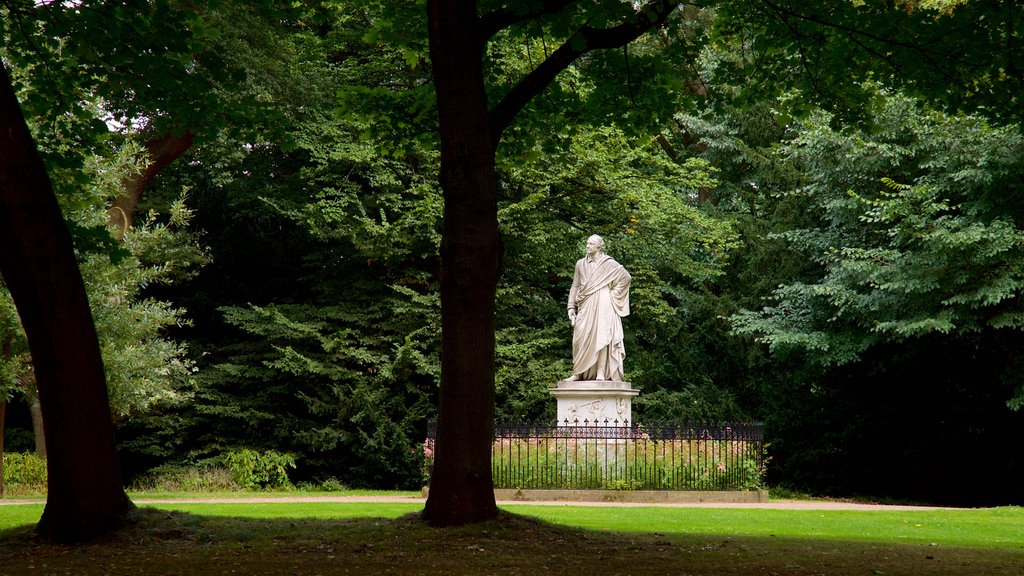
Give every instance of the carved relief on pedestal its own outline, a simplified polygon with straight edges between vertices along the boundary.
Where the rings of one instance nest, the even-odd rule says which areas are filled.
[[[557,418],[559,426],[600,425],[627,426],[631,419],[631,399],[640,392],[631,387],[628,382],[614,381],[562,381],[557,386],[550,388],[549,392],[558,399]]]

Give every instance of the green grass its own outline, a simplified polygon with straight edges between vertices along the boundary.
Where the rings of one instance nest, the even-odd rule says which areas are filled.
[[[37,523],[43,511],[43,504],[34,504],[18,504],[4,505],[0,506],[0,530],[5,530],[24,525]]]
[[[113,573],[131,575],[235,573],[242,574],[503,574],[533,575],[626,574],[735,575],[750,574],[858,576],[887,575],[1024,575],[1024,509],[832,511],[720,508],[584,506],[521,504],[504,506],[505,514],[493,522],[453,529],[431,529],[418,521],[419,502],[329,502],[147,503],[137,498],[142,509],[136,522],[108,540],[79,547],[47,546],[28,537],[43,508],[41,504],[0,505],[0,576],[37,573],[69,573],[87,576]]]
[[[897,542],[996,548],[1024,549],[1024,508],[1008,508],[960,510],[834,511],[755,509],[624,507],[561,507],[518,505],[508,509],[513,512],[532,516],[557,524],[587,529],[631,533],[653,533],[683,535],[723,535],[749,537],[808,538],[870,542]]]
[[[139,507],[221,518],[241,518],[258,520],[277,519],[297,519],[342,520],[356,518],[379,518],[392,519],[421,510],[423,506],[417,502],[402,503],[342,502],[296,502],[250,503],[246,502],[230,503],[199,503],[181,502],[170,504],[147,504],[144,499],[134,499]],[[0,531],[36,523],[42,514],[43,504],[0,505]]]
[[[896,542],[989,548],[1024,549],[1024,509],[1017,507],[981,509],[845,511],[668,507],[570,506],[512,504],[504,507],[507,511],[568,527],[610,532],[670,535],[724,535],[742,537],[806,538],[868,542]],[[170,503],[148,504],[144,498],[136,498],[139,506],[206,516],[257,519],[300,519],[338,520],[368,517],[394,519],[423,509],[419,502],[284,502]],[[42,504],[0,506],[0,530],[36,522],[42,510]]]

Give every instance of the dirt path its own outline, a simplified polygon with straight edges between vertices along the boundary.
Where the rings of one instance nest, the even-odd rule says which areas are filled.
[[[931,506],[889,505],[823,500],[780,500],[765,502],[677,502],[671,503],[637,502],[575,501],[516,500],[498,500],[498,506],[534,505],[547,506],[645,507],[720,508],[773,509],[806,510],[938,510],[944,507]],[[136,503],[170,503],[191,502],[200,503],[291,502],[332,502],[373,503],[425,503],[423,498],[397,496],[323,496],[300,497],[232,498],[180,500],[137,499]]]
[[[776,500],[767,502],[677,502],[671,503],[629,502],[569,501],[498,501],[499,506],[533,505],[538,506],[586,506],[609,507],[668,507],[691,508],[728,508],[806,510],[937,510],[945,508],[932,506],[889,505],[824,500]],[[425,500],[419,497],[397,496],[269,496],[258,497],[174,498],[155,498],[137,497],[133,500],[139,505],[155,504],[200,503],[220,504],[245,503],[398,503],[424,504]],[[29,500],[0,500],[0,506],[10,505],[40,504],[46,502],[40,498]]]

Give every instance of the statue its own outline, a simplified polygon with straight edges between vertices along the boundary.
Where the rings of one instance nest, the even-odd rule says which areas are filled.
[[[599,235],[593,235],[587,240],[586,256],[577,261],[567,303],[569,320],[573,327],[572,349],[573,353],[573,374],[565,381],[602,380],[623,381],[623,361],[625,354],[621,317],[629,315],[629,289],[631,277],[624,267],[604,253],[605,243]]]

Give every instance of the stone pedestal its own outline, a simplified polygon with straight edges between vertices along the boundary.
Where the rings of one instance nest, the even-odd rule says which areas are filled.
[[[633,389],[629,382],[619,381],[561,381],[554,387],[549,388],[549,393],[557,399],[557,418],[559,426],[580,426],[584,425],[613,426],[627,426],[632,422],[631,411],[631,399],[639,394],[639,390]]]

